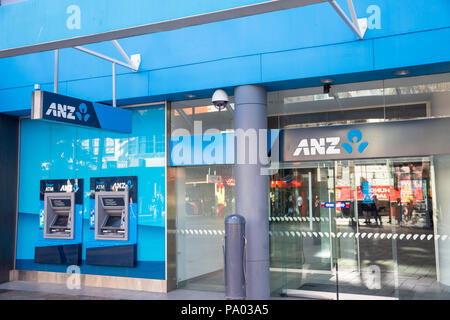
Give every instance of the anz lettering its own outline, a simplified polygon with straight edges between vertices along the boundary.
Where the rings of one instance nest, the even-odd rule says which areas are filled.
[[[340,137],[328,137],[322,138],[302,139],[299,144],[293,155],[295,156],[299,156],[303,153],[305,156],[316,155],[331,155],[340,154],[341,150],[339,148],[335,148],[340,144]]]
[[[54,117],[58,118],[62,118],[72,120],[76,120],[74,113],[75,113],[76,108],[72,106],[64,105],[60,104],[52,103],[47,110],[46,113],[47,116],[51,115]]]
[[[129,185],[128,187],[127,183],[123,182],[118,182],[114,183],[112,188],[115,190],[124,190],[128,189]]]
[[[60,192],[72,192],[73,190],[73,189],[72,185],[62,185],[60,189]]]

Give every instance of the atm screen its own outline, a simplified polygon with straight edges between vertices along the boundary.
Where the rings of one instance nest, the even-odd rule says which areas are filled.
[[[52,207],[56,208],[65,207],[70,207],[71,205],[71,200],[69,199],[51,199],[51,201]]]
[[[110,197],[108,198],[102,198],[103,204],[103,206],[107,207],[111,207],[124,206],[124,198],[122,197]]]
[[[53,226],[60,227],[66,227],[68,223],[68,216],[59,215],[56,220]]]
[[[121,216],[109,216],[108,220],[106,222],[105,227],[109,227],[120,228],[121,224]]]

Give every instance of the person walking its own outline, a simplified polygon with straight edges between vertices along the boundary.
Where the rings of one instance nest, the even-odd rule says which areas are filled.
[[[378,219],[380,223],[381,226],[382,224],[382,222],[381,217],[378,210],[379,210],[379,201],[376,195],[374,195],[373,198],[373,214],[375,221],[375,222],[378,226]]]
[[[321,206],[319,196],[317,193],[315,196],[313,207],[313,216],[316,217],[320,217],[320,208]]]
[[[394,214],[395,220],[397,225],[400,225],[402,216],[402,205],[400,197],[399,199],[398,197],[396,201],[394,204]]]
[[[298,216],[300,217],[302,214],[303,198],[300,194],[297,198],[296,203],[297,209],[296,211]]]
[[[294,214],[294,205],[293,196],[291,195],[289,195],[287,205],[287,210],[288,208],[287,215],[288,217],[292,217]]]

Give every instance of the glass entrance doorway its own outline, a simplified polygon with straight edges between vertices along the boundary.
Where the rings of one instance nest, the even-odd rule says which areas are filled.
[[[270,195],[270,218],[272,287],[281,295],[328,299],[421,299],[421,291],[428,299],[434,297],[429,293],[438,287],[434,235],[432,200],[432,177],[431,162],[429,158],[394,159],[355,161],[342,161],[286,164],[271,178]]]

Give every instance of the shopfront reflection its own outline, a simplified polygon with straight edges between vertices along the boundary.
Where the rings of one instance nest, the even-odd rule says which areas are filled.
[[[446,243],[450,241],[449,229],[442,226],[446,216],[442,206],[446,194],[440,195],[444,189],[443,163],[439,168],[439,175],[434,172],[432,158],[415,158],[411,159],[396,159],[341,161],[293,164],[287,164],[275,175],[270,177],[269,199],[271,292],[273,296],[288,295],[332,299],[446,299],[450,297],[445,285],[447,248]],[[233,166],[174,167],[177,176],[174,190],[177,216],[177,263],[178,287],[203,290],[224,291],[222,246],[224,217],[235,212]],[[441,221],[436,219],[436,210],[439,206]]]
[[[177,228],[177,287],[182,288],[223,292],[225,289],[223,275],[223,249],[224,225],[225,217],[234,213],[235,208],[234,191],[235,181],[234,177],[233,166],[227,165],[182,167],[173,168],[176,176],[174,190],[171,190],[176,206]]]
[[[426,299],[449,298],[446,287],[438,280],[439,264],[436,243],[446,236],[434,233],[433,212],[433,190],[432,161],[428,158],[414,159],[392,159],[361,161],[345,161],[297,165],[291,165],[272,177],[270,194],[271,264],[273,294],[297,295],[336,299]]]

